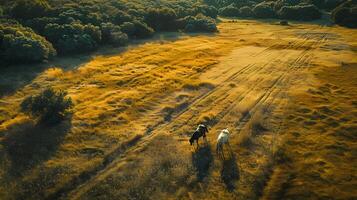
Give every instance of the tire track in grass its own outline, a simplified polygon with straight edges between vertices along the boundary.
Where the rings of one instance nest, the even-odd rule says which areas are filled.
[[[92,179],[98,179],[102,180],[113,171],[117,168],[116,164],[120,162],[120,160],[116,161],[113,161],[109,163],[105,163],[104,166],[100,170],[96,170],[91,173],[86,174],[91,174],[89,178],[84,179],[81,183],[76,183],[72,188],[68,188],[59,192],[51,196],[58,197],[70,197],[74,199],[78,198],[86,191],[87,191],[99,181],[95,181]],[[201,95],[195,98],[189,105],[179,113],[173,117],[172,121],[168,123],[164,123],[156,125],[154,131],[159,132],[163,130],[168,126],[173,123],[179,117],[185,113],[189,111],[190,107],[200,103],[208,98],[213,94],[229,84],[229,81],[235,80],[238,76],[245,73],[245,72],[256,65],[252,64],[248,64],[248,65],[234,73],[230,76],[209,92]],[[135,150],[149,142],[151,138],[153,138],[155,134],[148,135],[143,137],[138,141],[136,145],[126,149],[122,151],[114,150],[118,153],[113,153],[116,157],[125,158],[125,155]],[[264,69],[268,64],[266,64],[261,67],[257,69],[259,70]],[[229,110],[231,106],[229,106],[224,110]],[[230,88],[224,92],[228,92],[231,88]],[[81,185],[77,188],[75,186],[77,185]]]

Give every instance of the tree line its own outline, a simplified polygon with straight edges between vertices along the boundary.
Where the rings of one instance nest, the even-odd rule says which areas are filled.
[[[216,32],[217,30],[215,19],[218,13],[217,9],[213,6],[209,6],[197,0],[176,1],[168,0],[162,0],[159,2],[148,1],[108,0],[16,0],[0,3],[0,58],[2,62],[11,63],[17,63],[40,62],[52,58],[53,56],[93,51],[101,45],[109,44],[117,47],[127,45],[130,40],[145,38],[152,36],[155,32],[166,31],[207,32]]]
[[[217,32],[216,21],[217,15],[233,17],[274,18],[309,21],[321,18],[321,9],[332,13],[332,20],[337,24],[353,28],[357,28],[357,0],[235,0],[160,0],[154,1],[146,0],[24,0],[14,0],[10,1],[0,1],[0,63],[18,63],[41,62],[52,58],[57,55],[61,55],[90,52],[102,45],[111,45],[117,47],[127,45],[131,40],[151,37],[155,32],[166,31],[207,32]]]
[[[275,18],[293,20],[309,21],[312,20],[320,19],[322,15],[322,11],[324,12],[331,13],[331,19],[334,23],[351,28],[357,28],[357,0],[203,0],[209,5],[213,5],[219,9],[219,15],[229,17],[241,17],[264,18]]]

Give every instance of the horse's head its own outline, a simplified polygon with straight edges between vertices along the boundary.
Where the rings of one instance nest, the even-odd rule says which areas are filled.
[[[192,145],[193,145],[194,140],[192,136],[189,140],[191,146]]]

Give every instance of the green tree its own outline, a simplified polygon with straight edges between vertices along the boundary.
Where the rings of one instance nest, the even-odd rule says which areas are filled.
[[[280,18],[287,19],[298,20],[302,20],[306,21],[313,20],[321,18],[321,13],[317,7],[313,5],[299,5],[295,6],[284,6],[278,11],[278,15]]]
[[[332,20],[337,24],[344,26],[353,28],[357,28],[357,0],[350,0],[340,5],[332,11]]]
[[[44,16],[48,11],[50,9],[50,5],[48,4],[47,0],[17,0],[11,11],[11,16],[21,19],[29,19],[33,18],[40,17]]]
[[[1,34],[0,53],[0,58],[5,61],[13,63],[22,62],[38,62],[49,59],[56,55],[56,52],[51,43],[41,36],[36,34],[32,29],[24,27],[18,24],[1,24],[0,27]]]
[[[239,9],[232,4],[226,7],[222,7],[224,8],[219,9],[219,14],[222,16],[230,17],[234,17],[239,16]]]
[[[52,42],[59,53],[63,54],[76,53],[88,52],[93,50],[97,48],[99,43],[101,42],[101,31],[99,27],[92,25],[85,25],[78,23],[73,23],[67,24],[62,25],[56,24],[49,24],[45,26],[44,34],[48,40]]]
[[[156,31],[171,31],[177,29],[176,23],[177,17],[177,16],[174,10],[169,8],[161,8],[159,9],[149,9],[148,12],[145,17],[145,22]]]
[[[155,31],[144,23],[140,21],[136,20],[135,20],[131,22],[126,22],[124,23],[120,26],[123,33],[125,33],[131,38],[146,38],[152,36],[154,32]]]
[[[256,17],[261,18],[272,18],[276,17],[276,15],[273,7],[274,7],[275,4],[272,2],[264,2],[257,4],[253,9],[253,13],[254,13]]]
[[[214,19],[211,18],[203,15],[201,14],[198,15],[194,17],[190,16],[185,18],[181,20],[180,21],[181,26],[185,28],[183,29],[187,32],[217,32],[217,28]]]

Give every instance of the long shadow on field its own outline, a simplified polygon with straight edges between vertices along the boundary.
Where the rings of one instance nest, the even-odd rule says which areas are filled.
[[[228,190],[229,191],[233,191],[236,187],[235,183],[238,179],[239,180],[240,175],[239,172],[239,168],[237,164],[237,160],[234,154],[227,160],[224,160],[222,161],[221,178],[226,186],[226,187]]]
[[[46,63],[40,63],[36,64],[32,63],[16,64],[7,64],[0,61],[0,98],[12,94],[21,88],[29,84],[37,77],[42,73],[48,69],[54,67],[59,68],[65,71],[72,70],[76,69],[85,64],[89,62],[96,56],[106,56],[108,57],[120,54],[140,45],[150,42],[163,42],[174,41],[179,39],[183,36],[190,36],[192,37],[198,35],[214,36],[216,34],[211,34],[207,33],[203,34],[197,33],[187,34],[172,32],[164,32],[156,34],[152,38],[148,39],[144,39],[136,40],[132,41],[130,45],[126,47],[117,48],[107,47],[100,47],[97,51],[85,54],[74,55],[70,56],[59,56],[52,60]]]
[[[54,126],[36,125],[31,123],[27,123],[13,127],[8,131],[3,142],[5,152],[10,162],[9,171],[9,175],[16,177],[21,176],[23,173],[37,165],[47,160],[53,156],[57,150],[63,139],[66,133],[70,130],[71,126],[71,120],[61,122],[60,124]]]
[[[198,181],[202,181],[204,178],[208,176],[210,167],[213,162],[213,157],[210,145],[207,143],[202,146],[198,147],[198,149],[193,153],[192,154],[192,163],[197,172],[197,177]]]

